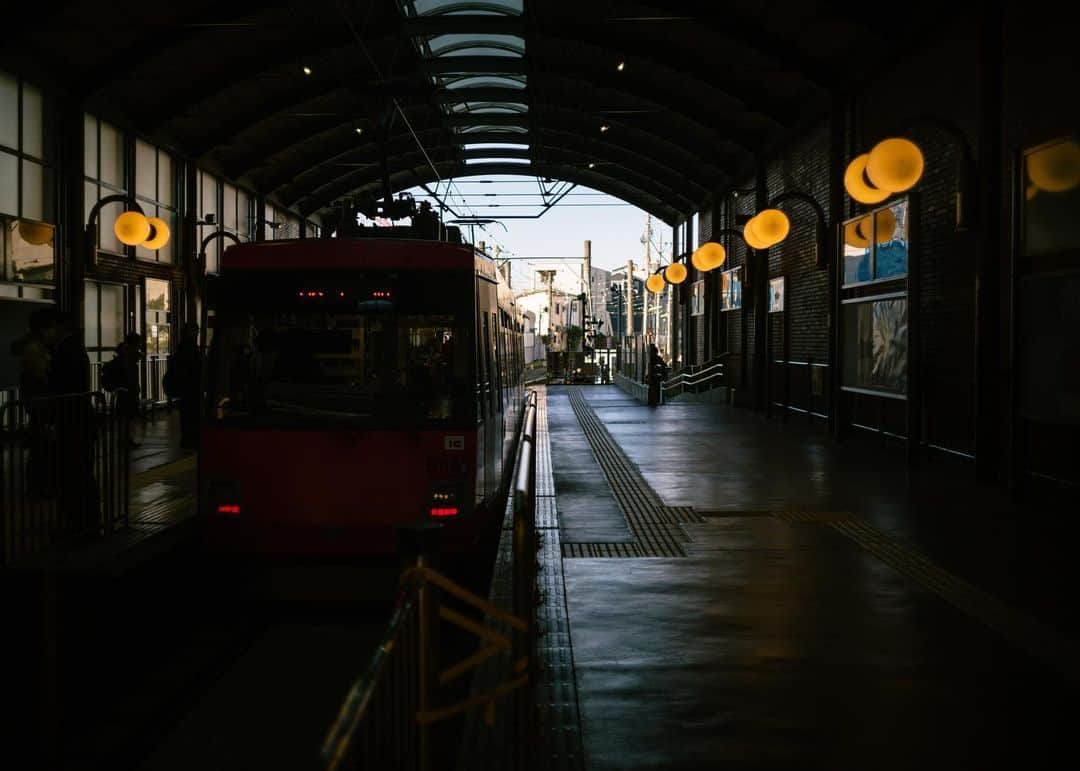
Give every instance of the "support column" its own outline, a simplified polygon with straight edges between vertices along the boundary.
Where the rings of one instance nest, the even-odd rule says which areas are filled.
[[[56,300],[59,308],[74,314],[78,327],[82,328],[84,316],[84,283],[87,264],[93,244],[89,244],[86,235],[86,211],[84,197],[84,111],[81,103],[65,98],[58,106],[57,122],[59,127],[59,186],[56,218],[60,249],[57,255],[56,288]]]
[[[976,273],[975,450],[977,479],[986,482],[997,481],[1001,465],[1001,440],[1003,425],[1010,419],[1002,410],[1001,377],[1004,369],[1001,331],[1001,259],[1008,251],[1001,248],[1003,237],[1001,224],[1003,159],[1002,154],[1003,106],[1001,85],[1003,74],[1002,52],[1004,41],[1001,2],[993,0],[984,5],[979,17],[980,55],[979,60],[980,110],[977,178],[978,202]]]
[[[828,204],[829,220],[832,226],[826,240],[828,254],[823,256],[828,274],[828,391],[827,395],[828,431],[835,438],[839,438],[843,431],[840,411],[841,397],[841,350],[842,346],[840,288],[842,282],[843,268],[839,245],[841,223],[845,219],[844,192],[841,175],[835,171],[830,175]],[[845,168],[848,147],[847,130],[847,95],[838,92],[833,94],[830,124],[829,169],[836,170]]]
[[[668,323],[667,327],[668,337],[668,358],[669,370],[673,375],[677,368],[677,332],[679,320],[678,315],[678,304],[676,294],[677,286],[668,284],[666,288],[668,299]],[[682,239],[679,227],[677,224],[673,229],[672,251],[670,262],[674,262],[676,257],[679,253]]]
[[[199,230],[196,224],[197,218],[198,174],[194,164],[185,163],[183,167],[182,204],[179,211],[181,227],[178,236],[179,242],[180,258],[187,284],[186,320],[201,323],[201,304],[206,301],[202,296],[201,288],[202,284],[201,277],[206,268],[199,263],[198,255],[200,240]],[[200,330],[200,336],[205,335],[204,331]]]
[[[764,302],[768,283],[768,249],[752,252],[752,277],[748,283],[751,294],[751,301],[754,312],[755,340],[754,347],[755,372],[754,383],[754,395],[755,409],[764,410],[768,402],[769,376],[767,334],[767,307]],[[757,169],[755,181],[755,211],[761,212],[768,206],[769,200],[766,175],[767,169],[763,166]]]
[[[584,353],[585,339],[585,331],[588,327],[589,321],[595,314],[593,310],[591,295],[591,240],[584,240],[583,269],[583,286],[584,298],[582,319],[583,317],[583,327],[582,344]]]
[[[633,286],[633,261],[628,259],[627,266],[627,275],[625,297],[626,297],[627,317],[626,336],[632,338],[635,333],[634,324],[634,309]]]

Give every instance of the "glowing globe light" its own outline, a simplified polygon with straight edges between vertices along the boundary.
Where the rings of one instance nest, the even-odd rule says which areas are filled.
[[[714,241],[710,241],[700,247],[695,253],[695,258],[704,266],[697,269],[707,272],[723,265],[726,260],[726,251],[722,245]],[[695,262],[695,267],[698,267],[697,262]]]
[[[652,274],[646,281],[646,289],[652,293],[658,293],[662,291],[665,285],[664,278],[658,274]]]
[[[1080,183],[1080,145],[1074,140],[1068,140],[1029,154],[1026,163],[1028,177],[1036,188],[1043,191],[1057,193],[1067,192]]]
[[[863,154],[858,156],[850,162],[845,172],[844,179],[845,190],[852,199],[865,204],[875,204],[883,201],[891,194],[886,190],[881,190],[867,184],[864,174],[870,154]]]
[[[156,217],[151,217],[147,219],[151,229],[149,237],[140,245],[150,250],[158,250],[165,246],[169,240],[170,232],[168,225],[164,220]]]
[[[686,266],[681,263],[673,263],[665,269],[664,274],[666,281],[672,284],[679,284],[686,280],[688,273]]]
[[[906,191],[915,185],[922,176],[924,168],[924,160],[922,152],[916,144],[905,138],[889,138],[878,143],[870,152],[866,166],[866,176],[873,185],[881,190],[896,193]]]
[[[118,217],[114,225],[114,231],[116,236],[123,244],[131,246],[142,244],[150,235],[151,227],[149,222],[143,214],[135,211],[126,211]]]
[[[51,242],[53,235],[53,227],[50,225],[27,220],[19,220],[18,228],[18,232],[21,238],[27,243],[31,245],[43,245]]]
[[[757,217],[753,217],[744,225],[744,239],[749,246],[756,250],[760,250],[767,249],[770,244],[767,239],[763,238],[757,233],[755,228]]]
[[[772,246],[784,240],[790,232],[790,220],[783,212],[777,209],[767,209],[755,216],[753,229],[756,235],[768,241],[768,246]]]

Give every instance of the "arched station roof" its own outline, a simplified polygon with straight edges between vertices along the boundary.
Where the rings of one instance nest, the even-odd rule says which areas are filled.
[[[36,22],[7,37],[0,64],[68,95],[73,102],[306,214],[325,213],[344,195],[383,194],[386,177],[395,191],[438,180],[492,172],[562,178],[613,194],[672,224],[753,169],[756,161],[828,112],[831,95],[873,74],[861,61],[887,62],[926,39],[928,16],[908,3],[902,15],[888,4],[810,0],[718,3],[704,0],[224,0],[162,3],[35,1]]]

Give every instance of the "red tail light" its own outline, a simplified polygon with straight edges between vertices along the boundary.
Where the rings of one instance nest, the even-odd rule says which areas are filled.
[[[217,505],[217,511],[219,514],[223,514],[240,515],[240,505]]]
[[[459,509],[455,507],[443,507],[439,508],[432,508],[430,511],[431,516],[436,517],[448,517],[457,516],[459,513]]]

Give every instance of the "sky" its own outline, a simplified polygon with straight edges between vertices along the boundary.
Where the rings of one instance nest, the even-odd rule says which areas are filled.
[[[645,246],[642,240],[646,230],[647,212],[618,199],[589,188],[577,186],[538,219],[507,219],[473,228],[476,242],[485,241],[489,252],[493,254],[495,246],[501,247],[500,256],[518,258],[556,257],[560,260],[538,260],[516,259],[511,263],[512,285],[515,290],[532,288],[537,269],[557,269],[556,286],[576,293],[585,239],[592,240],[592,265],[610,270],[625,266],[628,259],[634,259],[636,269],[644,265]],[[535,177],[488,176],[456,179],[453,183],[443,182],[436,192],[461,216],[535,215],[541,211],[540,185]],[[669,257],[672,233],[671,228],[654,217],[652,221],[653,261],[659,248]],[[409,190],[418,202],[430,198],[421,188]],[[470,239],[469,226],[462,226],[464,238]],[[555,183],[547,188],[562,189],[566,183]],[[455,217],[447,213],[448,222]]]

